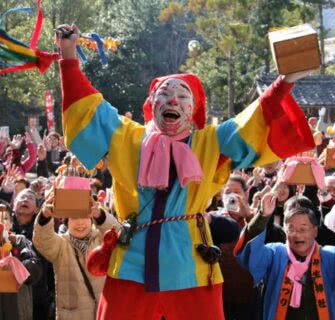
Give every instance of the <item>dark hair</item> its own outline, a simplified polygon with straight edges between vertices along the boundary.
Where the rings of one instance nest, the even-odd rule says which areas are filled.
[[[53,137],[58,139],[59,141],[61,137],[62,136],[58,133],[56,132],[52,132],[48,134],[48,138]]]
[[[240,184],[244,192],[246,192],[248,189],[246,181],[242,176],[235,174],[234,174],[229,177],[228,181],[231,181],[236,182]]]
[[[312,202],[306,197],[301,195],[297,195],[287,200],[284,206],[284,224],[287,224],[288,222],[293,216],[298,215],[307,215],[310,221],[313,225],[318,226],[318,221],[316,215],[316,209]]]
[[[296,194],[296,185],[290,185],[284,182],[280,182],[280,184],[282,184],[286,185],[289,191],[289,194],[288,199],[292,197]],[[270,187],[274,187],[277,183],[277,179],[273,179],[271,183],[270,182]]]
[[[25,178],[20,178],[15,180],[15,184],[17,183],[21,183],[25,185],[25,188],[29,188],[30,184],[29,180],[28,180]]]

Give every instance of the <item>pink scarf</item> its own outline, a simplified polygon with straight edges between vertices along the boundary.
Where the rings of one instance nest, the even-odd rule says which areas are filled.
[[[30,276],[30,274],[20,260],[12,256],[8,256],[0,260],[0,268],[3,268],[7,266],[10,268],[13,273],[15,278],[19,285],[22,285],[26,279]]]
[[[307,259],[303,262],[298,261],[293,253],[289,247],[288,243],[287,246],[287,250],[289,258],[291,262],[291,264],[288,272],[287,275],[290,280],[293,281],[293,289],[290,302],[290,306],[294,308],[298,308],[300,307],[302,291],[302,284],[299,282],[305,273],[308,269],[310,261],[316,245],[315,240],[314,243],[310,252],[306,258]]]
[[[145,137],[142,143],[139,175],[138,184],[143,187],[149,187],[163,189],[168,187],[171,153],[172,148],[172,156],[176,166],[176,169],[179,181],[182,187],[185,187],[190,181],[194,181],[200,183],[203,175],[201,167],[197,158],[187,143],[178,141],[184,139],[190,135],[189,129],[175,136],[167,136],[156,130],[153,130]]]

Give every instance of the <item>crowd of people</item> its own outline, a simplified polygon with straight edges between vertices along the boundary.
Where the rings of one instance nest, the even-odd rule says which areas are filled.
[[[205,94],[199,79],[195,75],[180,74],[154,79],[144,106],[145,125],[139,125],[126,116],[121,116],[108,104],[80,70],[75,51],[79,30],[74,26],[63,26],[72,36],[58,34],[58,44],[62,58],[60,65],[63,94],[63,137],[53,131],[35,146],[28,133],[0,140],[0,155],[2,166],[0,197],[0,223],[1,257],[14,256],[21,262],[26,272],[17,293],[2,292],[0,282],[0,320],[99,319],[156,319],[271,320],[287,319],[316,320],[335,319],[335,175],[327,169],[322,190],[318,185],[292,185],[282,179],[287,163],[284,159],[308,150],[316,160],[323,150],[314,148],[312,121],[309,126],[304,115],[289,94],[292,84],[302,76],[279,77],[257,102],[248,107],[245,112],[218,126],[205,126]],[[63,176],[79,176],[89,178],[91,191],[90,214],[85,218],[55,218],[53,210],[56,182]],[[291,139],[286,146],[280,139],[284,134]],[[106,235],[111,229],[116,237],[108,241]],[[89,259],[96,272],[87,267]]]
[[[104,277],[93,277],[86,269],[87,252],[101,245],[104,232],[117,225],[115,210],[111,202],[102,206],[98,199],[99,192],[111,189],[112,178],[103,160],[96,169],[90,172],[84,169],[76,157],[64,147],[61,136],[53,131],[44,140],[43,144],[35,146],[27,134],[23,137],[17,134],[10,140],[2,140],[1,209],[3,213],[1,223],[4,223],[12,248],[11,253],[21,261],[30,273],[29,277],[23,284],[17,293],[0,293],[1,319],[54,319],[57,312],[58,319],[94,319],[98,301],[104,285]],[[210,232],[214,245],[220,248],[221,252],[219,263],[224,278],[223,295],[223,308],[226,320],[262,319],[265,287],[268,283],[264,279],[265,274],[254,276],[256,266],[251,268],[246,261],[241,262],[234,251],[241,239],[241,233],[248,233],[248,239],[243,239],[243,245],[260,234],[264,234],[264,243],[285,244],[295,232],[289,230],[292,212],[288,209],[293,207],[297,212],[293,216],[306,217],[312,233],[310,237],[322,246],[335,246],[335,177],[330,169],[325,179],[326,190],[319,190],[317,186],[299,186],[289,185],[279,179],[285,163],[283,160],[260,167],[232,171],[228,181],[214,197],[206,210],[205,218],[209,222]],[[91,189],[94,200],[91,216],[86,219],[62,219],[52,218],[52,211],[43,203],[52,203],[55,178],[61,175],[75,175],[89,177],[91,184]],[[299,314],[289,307],[289,319],[318,319],[316,304],[307,299],[315,299],[311,293],[306,291],[302,298],[302,306]],[[265,263],[257,246],[256,258],[265,269],[272,270]],[[301,247],[308,246],[308,242],[297,245],[297,252]],[[92,285],[87,288],[85,276]],[[267,308],[274,307],[274,303],[268,302]],[[298,232],[304,237],[305,229]]]

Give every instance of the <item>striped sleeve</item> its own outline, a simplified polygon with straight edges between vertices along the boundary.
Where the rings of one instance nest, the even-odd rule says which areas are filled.
[[[63,104],[62,109],[62,118],[65,144],[78,158],[88,169],[92,169],[109,150],[112,137],[115,131],[122,126],[122,117],[119,116],[117,110],[104,100],[102,95],[94,88],[84,74],[80,70],[78,60],[73,59],[60,60]]]
[[[293,85],[287,83],[279,77],[264,93],[261,97],[249,106],[234,118],[223,123],[217,128],[217,132],[221,154],[232,159],[232,169],[239,169],[254,166],[261,166],[296,154],[301,152],[310,150],[315,147],[313,137],[305,116],[302,110],[289,93]]]

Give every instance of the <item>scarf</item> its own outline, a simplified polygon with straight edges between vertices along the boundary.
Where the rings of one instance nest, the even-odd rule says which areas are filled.
[[[86,254],[88,247],[91,234],[82,239],[79,239],[75,237],[70,234],[69,233],[71,243],[73,247],[83,254],[84,258],[86,255]]]
[[[312,254],[314,253],[316,243],[314,242],[311,251],[303,262],[297,260],[294,254],[290,249],[289,245],[285,246],[287,247],[288,256],[291,263],[288,271],[287,276],[293,283],[293,289],[290,302],[290,306],[294,308],[299,308],[301,303],[302,286],[301,281],[302,278],[308,269]]]
[[[299,308],[301,300],[302,286],[299,282],[304,273],[308,270],[309,264],[311,261],[311,273],[313,280],[314,294],[319,317],[320,320],[330,320],[329,316],[321,269],[320,245],[314,243],[312,250],[304,262],[297,264],[299,261],[292,257],[293,253],[288,249],[289,258],[291,262],[287,267],[284,276],[275,319],[278,320],[285,320],[289,304],[292,307]]]
[[[203,175],[200,163],[188,144],[181,141],[190,135],[189,129],[175,136],[166,136],[156,129],[153,129],[143,140],[141,148],[141,157],[139,173],[138,184],[143,187],[149,187],[161,189],[164,189],[168,187],[171,156],[171,150],[173,161],[175,162],[178,179],[182,187],[185,187],[190,181],[194,181],[200,183]]]

